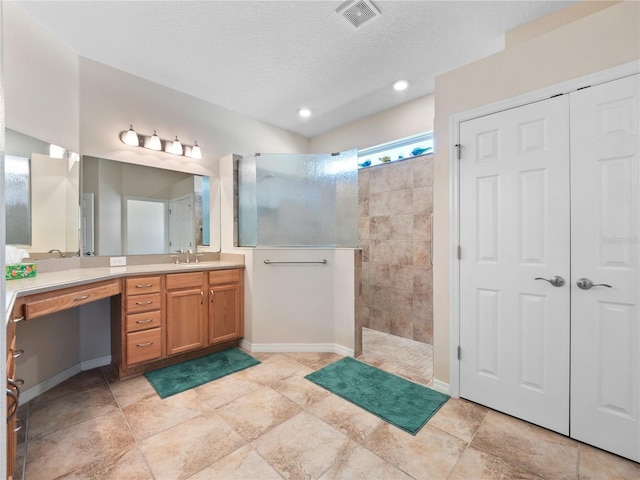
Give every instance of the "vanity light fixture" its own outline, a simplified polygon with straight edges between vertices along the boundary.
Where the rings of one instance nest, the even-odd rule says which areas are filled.
[[[183,155],[184,151],[183,152],[183,147],[179,140],[177,136],[175,136],[175,138],[171,145],[170,150],[168,149],[166,150],[170,153],[172,153],[176,155]]]
[[[196,140],[194,145],[191,150],[191,158],[197,159],[201,159],[202,157],[201,149]]]
[[[160,138],[154,130],[152,135],[144,135],[136,133],[131,125],[129,130],[120,132],[119,139],[127,145],[140,147],[156,151],[163,151],[180,156],[184,156],[196,159],[202,159],[202,152],[200,147],[196,141],[194,146],[187,145],[183,145],[176,135],[174,140],[164,140]],[[134,134],[136,139],[134,142]]]
[[[392,85],[394,90],[398,91],[402,91],[407,89],[410,83],[406,80],[397,80]]]
[[[131,123],[129,130],[126,133],[124,140],[123,140],[125,144],[132,146],[139,146],[139,139],[137,134],[133,128]]]
[[[153,134],[149,139],[148,143],[147,148],[158,151],[162,151],[162,146],[161,141],[156,132],[156,130],[154,130]]]

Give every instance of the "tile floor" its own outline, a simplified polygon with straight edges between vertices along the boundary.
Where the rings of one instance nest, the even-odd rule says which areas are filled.
[[[124,381],[111,380],[102,368],[79,374],[21,407],[20,418],[27,418],[26,433],[22,433],[16,478],[30,480],[63,479],[166,480],[259,479],[536,479],[640,479],[640,465],[464,400],[450,400],[415,437],[404,432],[302,378],[307,374],[341,357],[335,354],[309,353],[253,354],[263,362],[259,365],[161,401],[143,376]],[[421,345],[403,344],[401,352],[413,360],[404,366],[375,333],[369,332],[361,360],[426,385],[432,380],[428,365],[429,349]]]

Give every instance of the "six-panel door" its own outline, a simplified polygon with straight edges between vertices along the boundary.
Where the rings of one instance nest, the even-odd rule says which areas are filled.
[[[568,285],[555,286],[550,283],[555,276],[569,280],[569,135],[568,98],[559,97],[461,123],[460,128],[461,157],[460,164],[460,347],[460,396],[565,434],[569,434],[569,304]]]
[[[630,77],[581,90],[571,95],[572,238],[571,347],[571,434],[575,438],[640,462],[640,260],[640,187],[639,130],[640,84],[638,74]],[[596,285],[586,290],[576,284],[583,277]]]

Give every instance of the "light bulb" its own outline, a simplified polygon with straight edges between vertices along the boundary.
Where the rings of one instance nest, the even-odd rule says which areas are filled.
[[[147,148],[158,151],[162,150],[162,147],[160,139],[156,133],[155,129],[153,134],[149,139],[149,140]]]
[[[133,128],[130,124],[130,129],[127,131],[125,136],[124,143],[131,146],[139,146],[139,139],[137,134]]]
[[[305,118],[309,117],[312,113],[310,109],[302,107],[298,112],[301,117]]]
[[[182,145],[178,139],[177,135],[174,141],[173,141],[171,149],[171,153],[178,155],[182,155],[183,153],[183,149]]]
[[[407,89],[410,83],[406,80],[397,80],[397,81],[393,83],[393,86],[394,90],[398,91],[402,91]]]
[[[199,148],[198,144],[196,139],[195,144],[192,148],[191,153],[191,157],[195,159],[201,159],[202,157],[202,155],[200,147]]]

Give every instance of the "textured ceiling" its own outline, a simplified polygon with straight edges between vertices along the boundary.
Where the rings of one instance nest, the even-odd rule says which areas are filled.
[[[80,55],[308,137],[316,136],[332,129],[432,92],[435,76],[503,49],[505,31],[574,3],[570,1],[373,1],[381,15],[356,29],[336,13],[342,1],[50,1],[11,2]],[[394,92],[390,85],[399,78],[410,80],[412,86],[405,92]],[[309,107],[314,114],[304,121],[296,113],[301,106]]]

